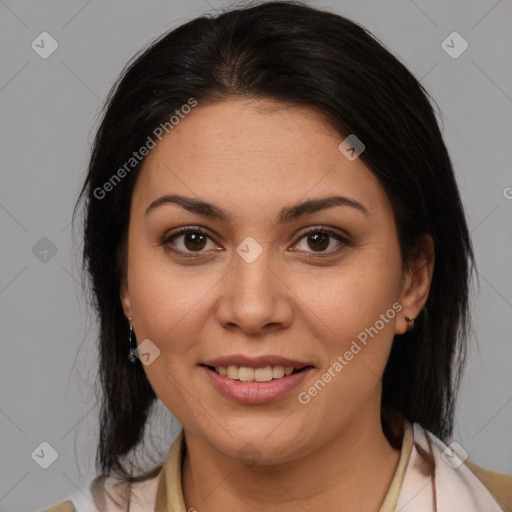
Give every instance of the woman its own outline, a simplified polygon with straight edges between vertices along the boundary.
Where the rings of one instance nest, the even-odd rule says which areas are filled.
[[[444,445],[452,430],[455,394],[462,370],[468,324],[468,290],[475,259],[451,163],[426,92],[409,71],[363,28],[341,16],[288,2],[270,3],[227,12],[215,18],[198,18],[166,34],[129,65],[110,96],[95,142],[87,179],[81,192],[86,204],[84,262],[91,278],[100,324],[101,378],[103,397],[97,464],[101,474],[92,485],[95,504],[68,501],[50,510],[257,511],[261,510],[412,511],[496,511],[512,509],[512,477],[481,469],[468,461],[462,447]],[[142,440],[147,418],[157,397],[184,426],[161,466],[135,477],[127,466],[127,457]]]

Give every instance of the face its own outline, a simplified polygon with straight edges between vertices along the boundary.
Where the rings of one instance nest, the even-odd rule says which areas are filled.
[[[421,308],[408,275],[404,275],[392,207],[380,183],[359,158],[351,161],[337,148],[343,138],[313,110],[265,101],[242,99],[195,107],[146,157],[133,192],[128,237],[127,279],[120,292],[125,314],[132,317],[136,338],[148,353],[144,370],[158,397],[190,433],[228,457],[242,456],[244,447],[252,446],[263,463],[291,461],[316,449],[345,432],[361,428],[379,417],[381,378],[395,334],[406,331],[405,315],[413,317]],[[205,203],[194,209],[193,201]]]

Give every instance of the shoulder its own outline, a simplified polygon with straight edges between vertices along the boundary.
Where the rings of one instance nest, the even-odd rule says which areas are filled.
[[[512,475],[490,470],[482,467],[467,458],[463,457],[433,433],[414,423],[414,438],[426,452],[430,452],[432,460],[436,467],[435,471],[444,482],[444,492],[453,488],[461,497],[461,503],[465,498],[465,504],[469,505],[467,510],[495,510],[497,505],[502,512],[512,512]],[[494,508],[484,508],[490,504],[489,499],[493,502]],[[465,487],[468,493],[459,493]],[[447,500],[450,496],[449,491],[445,496]],[[461,471],[450,471],[459,467]],[[445,454],[450,458],[451,462],[446,458]],[[454,461],[457,465],[451,465]]]
[[[465,464],[468,468],[482,483],[491,493],[503,509],[506,512],[512,512],[512,475],[489,470],[478,465],[469,460],[465,460]]]
[[[96,477],[90,485],[90,489],[92,501],[85,494],[77,495],[75,499],[65,501],[42,512],[123,512],[130,509],[130,505],[135,504],[143,510],[153,510],[156,498],[157,488],[161,472],[161,465],[144,474],[128,481],[104,475]]]

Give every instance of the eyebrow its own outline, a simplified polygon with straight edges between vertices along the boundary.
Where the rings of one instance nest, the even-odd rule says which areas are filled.
[[[361,202],[342,196],[330,196],[324,198],[312,199],[283,208],[279,213],[276,219],[276,223],[285,223],[296,219],[304,215],[311,214],[326,209],[338,206],[350,207],[366,215],[370,215],[367,209]],[[220,220],[226,222],[233,218],[233,214],[227,211],[224,211],[212,204],[204,201],[175,194],[171,195],[165,195],[153,201],[148,207],[145,212],[145,217],[153,210],[165,204],[176,204],[189,211],[195,213],[211,218]]]

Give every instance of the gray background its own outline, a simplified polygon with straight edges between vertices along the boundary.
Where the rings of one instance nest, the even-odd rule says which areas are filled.
[[[221,1],[98,1],[28,1],[0,0],[0,47],[3,51],[0,72],[2,183],[0,191],[1,248],[0,303],[1,312],[0,403],[0,511],[37,511],[86,490],[94,474],[97,412],[92,387],[95,377],[94,319],[86,306],[79,267],[80,233],[70,226],[72,208],[84,177],[90,146],[104,97],[123,66],[138,49],[163,32],[203,12],[229,5]],[[512,473],[512,347],[510,331],[512,324],[512,198],[512,103],[512,4],[511,0],[453,1],[438,0],[348,1],[310,1],[310,5],[329,8],[362,23],[405,63],[436,100],[443,114],[445,139],[452,156],[475,245],[481,285],[474,302],[476,336],[462,390],[453,439],[462,445],[477,464]],[[162,409],[162,419],[154,424],[155,451],[165,454],[180,426]],[[470,46],[459,58],[451,58],[440,44],[452,31],[458,31]],[[48,59],[42,59],[30,45],[45,30],[57,40],[59,47]],[[58,457],[48,469],[42,469],[30,455],[45,440],[58,452]],[[57,253],[40,251],[54,245]]]

